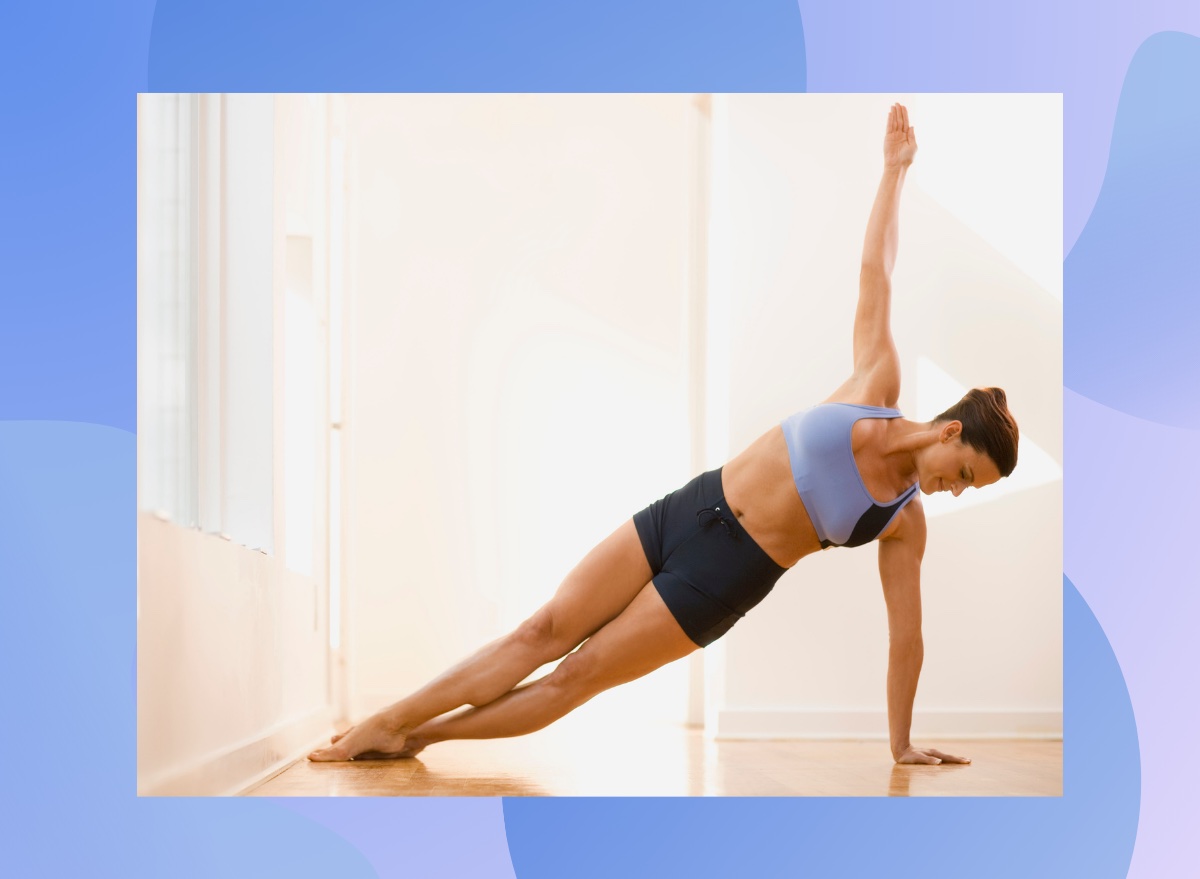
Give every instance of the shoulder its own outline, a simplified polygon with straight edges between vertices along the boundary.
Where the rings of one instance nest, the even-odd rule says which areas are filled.
[[[822,402],[829,403],[842,403],[895,408],[899,398],[899,382],[880,382],[874,374],[861,374],[857,371]]]
[[[926,521],[919,487],[916,494],[895,517],[888,527],[879,538],[880,543],[894,541],[913,548],[920,555],[924,550],[927,534]]]

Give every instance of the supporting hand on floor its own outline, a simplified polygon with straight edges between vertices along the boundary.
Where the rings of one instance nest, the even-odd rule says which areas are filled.
[[[949,763],[968,764],[972,761],[968,758],[951,755],[932,748],[916,748],[911,746],[895,760],[897,764],[934,764]]]

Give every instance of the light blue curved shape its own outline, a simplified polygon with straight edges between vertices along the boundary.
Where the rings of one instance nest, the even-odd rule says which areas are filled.
[[[1094,879],[1126,876],[1137,828],[1140,778],[1137,732],[1122,674],[1103,632],[1074,586],[1064,578],[1064,684],[1066,688],[1063,798],[923,798],[898,802],[887,798],[565,799],[507,798],[504,803],[509,845],[519,879],[539,879],[569,875],[583,879],[626,875],[710,877],[848,877],[893,875],[989,879],[1084,876]]]
[[[127,678],[136,643],[134,605],[136,527],[134,487],[135,436],[114,428],[71,422],[0,421],[0,561],[6,606],[0,617],[0,664],[10,672],[6,675],[7,722],[0,726],[0,746],[6,754],[3,791],[5,821],[0,822],[0,873],[11,876],[103,876],[258,877],[272,875],[377,876],[361,853],[330,829],[270,803],[248,799],[136,798],[135,793],[135,694]]]
[[[1182,681],[1200,665],[1200,643],[1195,636],[1200,613],[1200,590],[1196,586],[1196,517],[1191,508],[1200,494],[1200,470],[1195,466],[1200,431],[1167,426],[1123,413],[1068,390],[1064,394],[1064,414],[1070,427],[1063,450],[1070,467],[1067,513],[1064,522],[1064,567],[1082,591],[1117,654],[1137,718],[1142,758],[1142,798],[1140,826],[1130,876],[1153,877],[1174,875],[1180,863],[1200,863],[1200,840],[1195,833],[1195,792],[1200,782],[1200,765],[1180,757],[1180,731],[1200,728],[1200,701],[1186,697]]]
[[[1180,33],[1165,33],[1153,36],[1140,47],[1129,68],[1117,112],[1107,173],[1091,218],[1064,265],[1065,308],[1064,383],[1072,389],[1110,407],[1165,424],[1200,428],[1200,367],[1195,356],[1196,339],[1200,336],[1200,298],[1196,264],[1200,241],[1200,160],[1200,38]]]
[[[515,879],[507,847],[501,798],[414,798],[392,797],[356,799],[308,798],[278,798],[271,800],[284,808],[301,814],[337,832],[365,856],[382,877],[418,876],[433,879],[457,879],[462,876],[483,879]]]

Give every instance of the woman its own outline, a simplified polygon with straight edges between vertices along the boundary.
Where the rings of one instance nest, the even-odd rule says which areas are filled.
[[[968,759],[913,746],[909,739],[912,706],[923,657],[919,577],[927,530],[919,494],[986,486],[1011,473],[1016,461],[1018,432],[1000,389],[974,390],[931,423],[911,422],[894,409],[900,390],[899,360],[890,332],[890,277],[897,252],[899,195],[918,146],[903,105],[891,107],[884,144],[884,172],[867,228],[853,338],[854,372],[824,403],[789,417],[720,469],[704,474],[635,515],[589,553],[566,578],[552,599],[511,633],[490,644],[421,689],[332,740],[331,746],[308,755],[314,761],[413,756],[429,744],[452,739],[515,736],[539,730],[604,690],[639,677],[716,640],[768,593],[783,572],[806,555],[831,546],[857,546],[876,539],[890,630],[888,697],[891,748],[897,763],[967,763]],[[521,687],[515,686],[541,665],[565,657],[549,675]]]

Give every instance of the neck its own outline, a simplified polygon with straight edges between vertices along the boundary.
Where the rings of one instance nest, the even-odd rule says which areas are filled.
[[[900,469],[902,477],[907,481],[917,472],[917,455],[923,450],[937,443],[938,431],[932,422],[916,422],[901,418],[889,420],[889,432],[884,449],[884,455]]]

